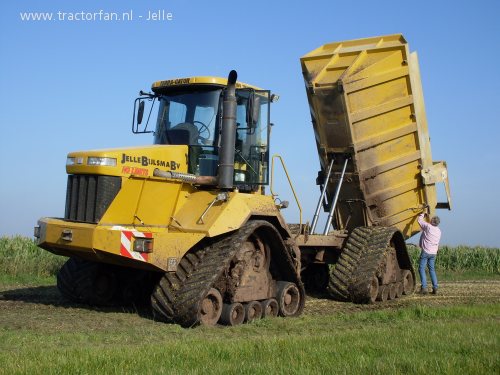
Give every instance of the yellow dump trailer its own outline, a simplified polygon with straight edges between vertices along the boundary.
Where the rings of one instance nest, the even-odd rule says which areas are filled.
[[[327,186],[326,197],[332,202],[345,164],[346,168],[334,213],[335,228],[350,230],[362,226],[395,226],[408,238],[417,233],[419,229],[416,218],[424,205],[429,205],[431,216],[436,208],[450,208],[450,203],[446,163],[432,161],[417,55],[409,52],[408,44],[401,34],[325,44],[305,55],[301,60],[321,167],[320,182],[323,183],[332,162],[332,171]],[[447,203],[436,203],[436,182],[444,182],[448,196]]]
[[[420,231],[416,216],[426,210],[433,216],[436,208],[451,208],[446,163],[432,161],[417,55],[409,52],[408,44],[401,34],[392,35],[325,44],[302,57],[301,61],[321,169],[318,174],[317,184],[321,185],[321,193],[311,227],[297,237],[305,270],[302,275],[307,284],[324,287],[333,298],[361,303],[390,300],[414,292],[415,276],[404,241]],[[316,227],[321,206],[329,214],[324,230],[317,235]],[[447,198],[445,203],[437,203],[436,186],[437,182],[444,182]]]

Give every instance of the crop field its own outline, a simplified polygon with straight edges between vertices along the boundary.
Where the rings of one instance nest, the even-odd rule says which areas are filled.
[[[304,314],[297,318],[281,318],[267,319],[236,327],[201,327],[192,329],[156,322],[146,307],[93,308],[67,302],[61,298],[55,285],[55,274],[65,259],[37,249],[29,238],[0,238],[0,374],[52,373],[57,374],[157,374],[209,374],[213,373],[246,374],[357,374],[376,373],[409,374],[435,373],[442,374],[500,374],[500,249],[458,247],[441,249],[437,264],[440,281],[440,294],[423,296],[417,294],[383,304],[363,305],[336,302],[317,296],[308,296]],[[418,257],[418,249],[410,249],[414,260]]]

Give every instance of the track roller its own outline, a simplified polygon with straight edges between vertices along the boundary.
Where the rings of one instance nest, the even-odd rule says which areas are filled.
[[[218,321],[221,316],[223,309],[223,305],[221,293],[215,288],[211,288],[207,294],[204,298],[201,303],[200,316],[200,322],[205,325],[215,325]]]
[[[388,285],[382,285],[379,287],[379,291],[377,297],[377,301],[386,302],[388,299],[389,289]]]
[[[241,303],[234,303],[230,304],[224,304],[222,309],[222,313],[220,319],[220,323],[230,326],[235,326],[241,324],[245,319],[245,309]]]
[[[246,322],[250,322],[261,318],[263,309],[262,305],[257,301],[253,301],[249,302],[244,305],[245,311],[245,317],[244,321]]]
[[[396,295],[397,290],[396,285],[397,284],[393,283],[389,285],[388,284],[389,290],[389,300],[393,300],[395,299],[397,294]]]
[[[277,300],[273,298],[269,299],[268,299],[261,302],[262,308],[262,317],[265,318],[270,318],[277,317],[279,312],[279,306]]]
[[[396,298],[399,298],[403,296],[403,282],[397,282],[396,285]]]

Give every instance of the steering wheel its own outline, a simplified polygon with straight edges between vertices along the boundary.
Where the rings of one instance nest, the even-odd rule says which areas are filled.
[[[194,120],[193,123],[195,126],[197,123],[201,125],[198,127],[197,125],[198,131],[198,137],[203,141],[205,141],[209,139],[211,135],[210,129],[209,129],[207,125],[200,121]],[[204,134],[203,136],[201,135]],[[206,136],[205,134],[206,132]]]

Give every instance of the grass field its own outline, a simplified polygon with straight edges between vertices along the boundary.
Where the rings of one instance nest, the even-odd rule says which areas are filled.
[[[115,308],[97,309],[69,303],[61,298],[55,286],[54,274],[63,260],[43,251],[33,249],[32,241],[20,238],[9,239],[1,238],[0,243],[0,272],[4,275],[0,280],[0,374],[52,373],[57,374],[153,374],[157,373],[180,374],[190,373],[195,374],[363,374],[372,373],[395,374],[500,374],[500,274],[479,269],[476,262],[472,267],[462,266],[460,270],[437,269],[446,277],[440,286],[440,296],[415,295],[384,304],[357,305],[308,296],[303,316],[293,319],[268,319],[232,328],[206,327],[191,329],[155,322],[147,309]],[[11,254],[25,247],[28,254]],[[492,259],[497,259],[499,250],[483,249],[495,253]],[[30,256],[39,257],[32,262]],[[43,267],[32,263],[45,263]],[[15,267],[13,259],[19,260]],[[477,251],[461,249],[457,251]]]

